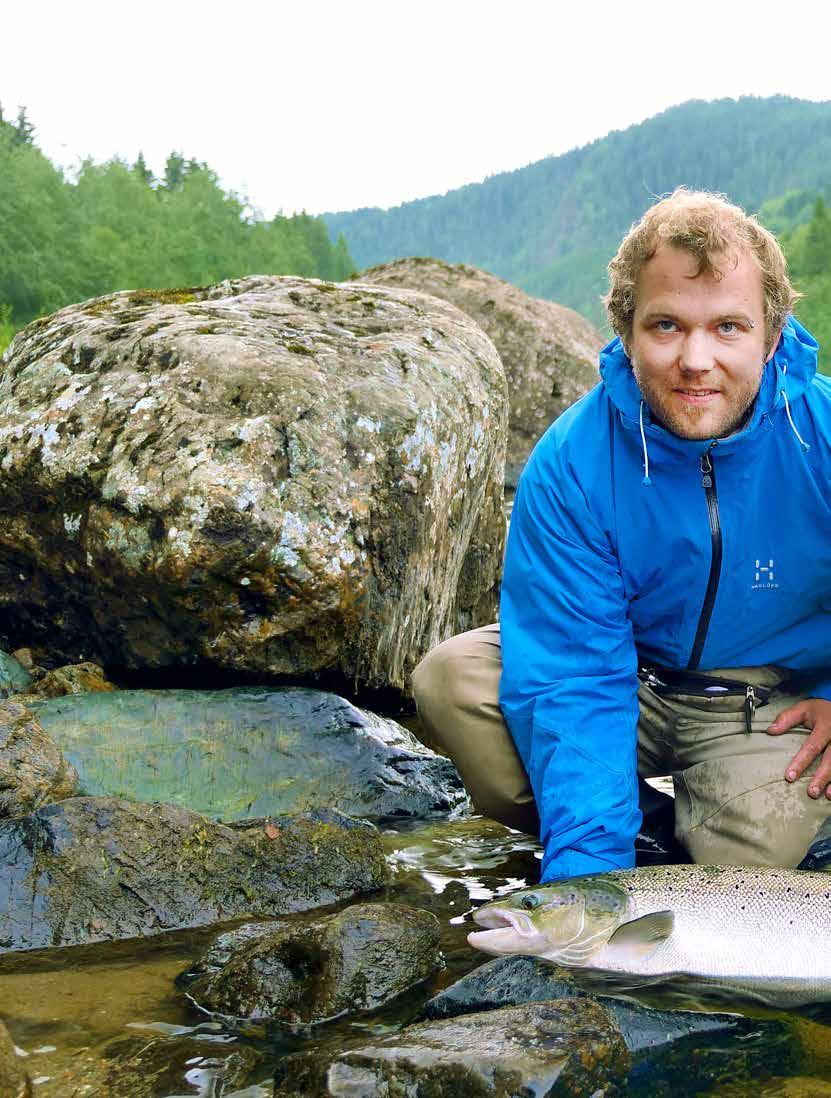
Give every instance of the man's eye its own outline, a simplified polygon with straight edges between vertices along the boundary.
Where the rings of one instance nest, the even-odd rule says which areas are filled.
[[[735,334],[738,330],[736,323],[732,321],[725,321],[720,323],[719,327],[723,335],[724,334]]]
[[[675,326],[674,322],[667,320],[659,320],[656,325],[657,330],[664,332],[670,332],[674,330]]]

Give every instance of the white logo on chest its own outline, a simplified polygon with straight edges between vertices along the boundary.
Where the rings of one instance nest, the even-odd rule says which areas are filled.
[[[751,589],[765,589],[778,588],[779,584],[774,581],[774,562],[773,558],[769,558],[766,565],[760,559],[756,559],[755,564],[755,581]]]

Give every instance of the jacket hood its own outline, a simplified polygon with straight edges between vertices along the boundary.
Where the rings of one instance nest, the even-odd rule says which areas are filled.
[[[765,367],[759,392],[750,421],[736,437],[740,437],[753,430],[764,417],[798,399],[804,393],[817,371],[818,342],[794,316],[789,315],[773,357]],[[653,420],[634,376],[631,361],[625,351],[621,339],[617,336],[600,351],[600,373],[608,395],[628,425],[639,425],[643,400],[644,423],[650,434],[659,433],[668,441],[677,438]],[[695,444],[699,448],[706,448],[707,441]],[[689,440],[676,439],[681,444]]]

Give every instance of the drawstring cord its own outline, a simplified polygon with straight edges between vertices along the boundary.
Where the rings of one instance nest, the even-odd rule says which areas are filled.
[[[651,486],[651,480],[649,474],[649,458],[644,427],[644,409],[645,401],[641,398],[639,409],[639,423],[643,452],[644,476],[641,483],[645,486]],[[791,429],[799,443],[803,452],[809,452],[810,444],[806,443],[799,433],[793,419],[784,385],[779,391],[783,399],[787,416]],[[787,361],[782,364],[782,374],[787,374]]]
[[[785,406],[787,416],[790,426],[800,445],[803,452],[808,452],[811,446],[803,440],[797,429],[793,420],[786,392],[784,386],[780,390],[780,395],[782,395]],[[787,362],[782,363],[782,372],[784,376],[787,372]]]
[[[642,398],[640,402],[639,418],[640,428],[644,459],[644,476],[641,484],[647,486],[651,486],[651,481],[649,475],[649,460],[644,428],[643,418],[644,406],[645,402]]]

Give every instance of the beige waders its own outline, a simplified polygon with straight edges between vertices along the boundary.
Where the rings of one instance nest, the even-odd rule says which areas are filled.
[[[774,689],[767,703],[757,709],[748,734],[742,697],[706,698],[682,695],[660,696],[642,682],[639,692],[638,765],[642,778],[671,774],[675,790],[676,837],[696,863],[795,866],[801,861],[820,827],[831,813],[831,802],[824,795],[815,801],[807,795],[808,779],[816,764],[793,784],[783,779],[787,765],[804,741],[807,728],[772,737],[765,732],[779,712],[800,700],[800,696]],[[452,757],[478,811],[518,829],[538,835],[539,821],[528,780],[498,705],[501,656],[499,625],[490,625],[450,639],[431,651],[413,673],[413,690],[427,741]],[[773,666],[707,672],[713,675],[776,688],[783,673]],[[564,797],[579,796],[578,791],[564,791]]]

